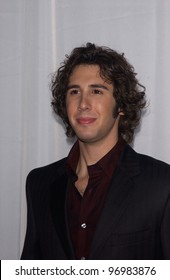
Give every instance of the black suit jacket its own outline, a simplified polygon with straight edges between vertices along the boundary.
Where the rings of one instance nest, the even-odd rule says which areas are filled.
[[[89,259],[170,259],[170,166],[167,164],[147,156],[138,154],[128,145],[127,145],[119,163],[117,170],[112,180],[104,207],[94,235]],[[55,163],[31,171],[27,178],[26,190],[27,196],[28,213],[27,220],[27,229],[25,241],[21,259],[75,259],[69,232],[66,205],[66,200],[68,180],[66,170],[66,158]]]

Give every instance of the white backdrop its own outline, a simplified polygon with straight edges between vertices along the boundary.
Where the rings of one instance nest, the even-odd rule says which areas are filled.
[[[35,167],[44,165],[66,156],[70,148],[64,133],[61,123],[57,123],[51,112],[49,86],[50,78],[49,74],[53,72],[64,58],[65,54],[70,52],[73,48],[89,41],[102,45],[108,46],[124,53],[131,63],[135,66],[140,82],[146,86],[148,99],[150,103],[149,109],[143,120],[141,130],[136,137],[134,148],[138,151],[155,157],[170,163],[170,128],[169,124],[170,116],[170,80],[169,76],[170,70],[170,0],[164,0],[56,0],[0,0],[0,259],[18,259],[22,248],[26,222],[25,181],[27,173]]]

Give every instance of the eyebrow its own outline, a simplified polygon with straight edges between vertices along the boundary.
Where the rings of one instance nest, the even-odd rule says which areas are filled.
[[[103,89],[109,91],[109,89],[105,86],[101,84],[93,84],[89,85],[89,87],[94,88],[98,88]],[[68,85],[67,90],[69,90],[75,88],[82,88],[80,86],[76,84],[71,84],[73,85]]]

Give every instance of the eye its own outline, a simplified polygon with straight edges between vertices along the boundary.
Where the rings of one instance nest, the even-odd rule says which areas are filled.
[[[100,90],[98,89],[93,89],[93,91],[92,92],[97,95],[104,93]]]
[[[72,90],[68,90],[68,94],[73,95],[77,95],[79,92],[79,90],[77,89],[70,89]]]

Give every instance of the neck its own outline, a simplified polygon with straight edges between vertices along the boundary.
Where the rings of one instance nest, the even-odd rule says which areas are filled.
[[[87,186],[89,177],[88,170],[88,166],[91,165],[95,164],[97,162],[111,150],[116,144],[118,140],[118,136],[112,143],[113,144],[108,145],[104,140],[104,143],[86,143],[79,140],[79,143],[80,155],[77,167],[76,173],[78,177],[78,179],[75,184],[76,187],[79,191],[82,196]]]
[[[86,166],[95,164],[97,162],[111,150],[116,144],[118,140],[118,137],[117,137],[109,144],[105,142],[97,143],[86,143],[79,141],[80,155],[78,166],[80,164],[81,166],[85,164]]]

